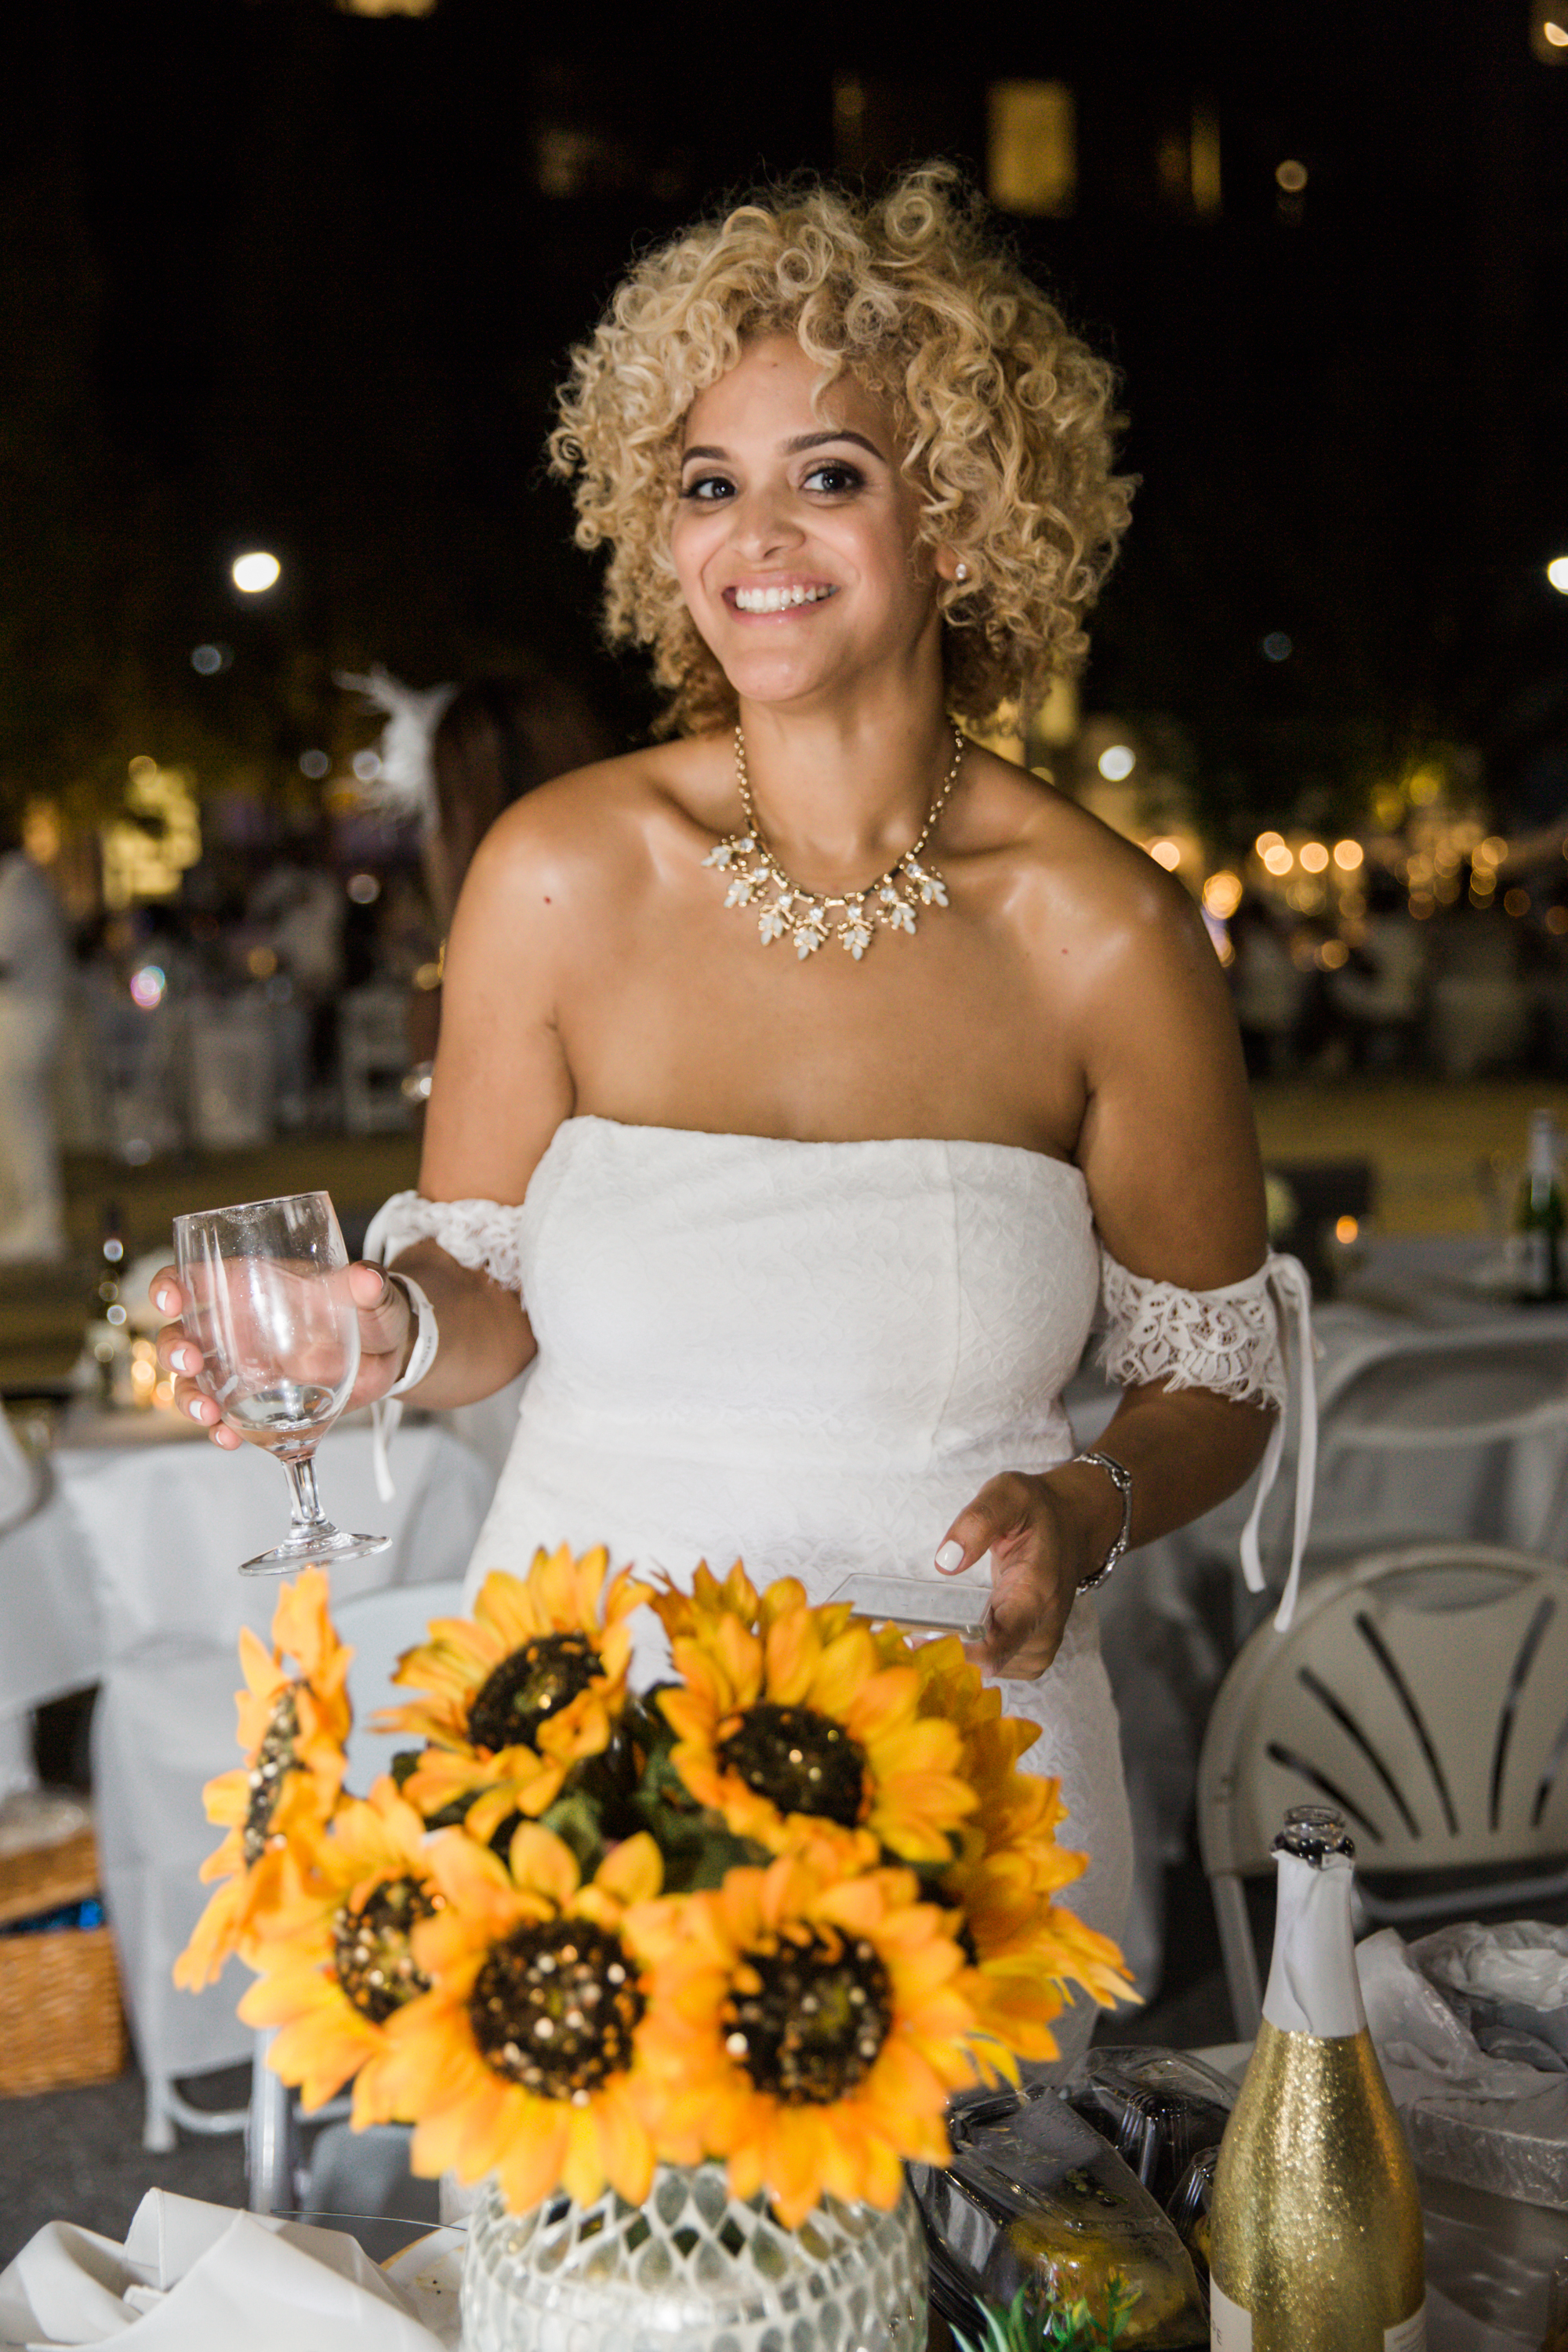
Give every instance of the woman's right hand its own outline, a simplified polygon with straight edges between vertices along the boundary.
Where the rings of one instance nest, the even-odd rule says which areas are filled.
[[[405,1293],[377,1266],[363,1260],[348,1268],[349,1288],[358,1311],[361,1352],[358,1372],[343,1410],[349,1411],[383,1397],[398,1379],[410,1353],[412,1318]],[[198,1345],[181,1319],[185,1304],[175,1267],[163,1266],[148,1286],[153,1307],[170,1319],[160,1329],[157,1344],[159,1364],[172,1377],[176,1409],[195,1420],[221,1450],[236,1450],[246,1441],[223,1421],[219,1406],[199,1381],[204,1360]]]

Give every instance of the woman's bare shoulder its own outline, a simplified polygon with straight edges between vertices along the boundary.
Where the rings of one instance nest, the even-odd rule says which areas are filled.
[[[647,860],[661,830],[706,824],[705,808],[722,805],[723,766],[711,757],[705,740],[647,746],[569,772],[538,787],[502,814],[489,832],[475,861],[491,885],[515,884],[552,875],[560,881],[624,876]]]
[[[991,869],[1008,918],[1035,938],[1048,936],[1081,948],[1094,943],[1097,961],[1113,950],[1120,956],[1159,955],[1204,937],[1201,921],[1187,891],[1136,843],[1127,839],[1048,780],[984,752],[977,763],[973,801],[957,846],[982,870]]]

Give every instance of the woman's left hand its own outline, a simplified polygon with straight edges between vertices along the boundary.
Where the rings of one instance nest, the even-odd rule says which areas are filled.
[[[990,1673],[1033,1680],[1045,1673],[1056,1656],[1079,1584],[1098,1568],[1120,1528],[1121,1502],[1109,1480],[1101,1478],[1114,1507],[1108,1516],[1092,1486],[1070,1488],[1060,1474],[1005,1473],[990,1480],[954,1520],[935,1560],[943,1573],[959,1574],[991,1552],[992,1588],[984,1638],[966,1650],[972,1659]],[[1088,1521],[1110,1516],[1110,1528],[1098,1551],[1099,1530]]]

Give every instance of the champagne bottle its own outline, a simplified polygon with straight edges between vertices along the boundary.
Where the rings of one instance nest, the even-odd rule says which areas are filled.
[[[1322,1807],[1293,1807],[1274,1843],[1279,1871],[1279,1902],[1272,1962],[1258,2041],[1219,2152],[1211,2206],[1211,2345],[1220,2352],[1426,2352],[1423,2226],[1414,2167],[1370,2038],[1354,1962],[1351,1914],[1352,1845],[1339,1817]]]
[[[1563,1190],[1558,1162],[1558,1134],[1554,1118],[1548,1109],[1531,1113],[1526,1169],[1515,1209],[1511,1255],[1516,1290],[1521,1297],[1531,1300],[1553,1299],[1563,1296],[1562,1248],[1565,1217]]]

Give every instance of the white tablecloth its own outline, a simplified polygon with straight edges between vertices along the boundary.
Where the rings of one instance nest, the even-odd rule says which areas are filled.
[[[90,1423],[76,1443],[70,1420],[47,1464],[47,1491],[39,1509],[0,1538],[0,1721],[101,1679],[106,1658],[155,1649],[168,1655],[216,1642],[233,1648],[241,1622],[266,1635],[278,1592],[274,1579],[238,1577],[238,1564],[288,1530],[288,1489],[281,1468],[255,1448],[226,1454],[151,1413],[129,1412]],[[333,1569],[333,1593],[340,1600],[393,1584],[438,1581],[463,1573],[494,1474],[439,1425],[406,1426],[396,1449],[397,1500],[384,1506],[374,1492],[368,1427],[350,1423],[329,1432],[317,1454],[322,1507],[338,1524],[394,1536],[390,1551]]]

